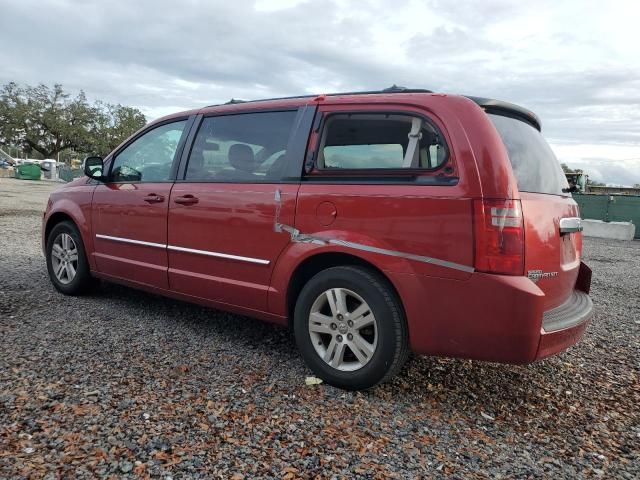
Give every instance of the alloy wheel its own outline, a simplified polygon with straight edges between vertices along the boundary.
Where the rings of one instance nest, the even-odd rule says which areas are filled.
[[[78,268],[78,250],[75,242],[69,233],[60,233],[54,240],[51,252],[51,260],[54,274],[59,282],[66,285],[72,282],[76,275]]]
[[[309,334],[316,352],[325,363],[340,371],[355,371],[365,366],[371,359],[375,353],[378,341],[378,333],[377,322],[373,312],[365,300],[353,291],[343,288],[333,288],[327,290],[317,297],[311,308],[308,323]]]

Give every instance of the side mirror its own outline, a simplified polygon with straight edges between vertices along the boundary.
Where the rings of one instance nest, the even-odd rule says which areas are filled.
[[[104,165],[102,157],[96,156],[92,156],[86,158],[83,163],[84,163],[84,174],[90,178],[101,181],[104,181],[103,170]]]

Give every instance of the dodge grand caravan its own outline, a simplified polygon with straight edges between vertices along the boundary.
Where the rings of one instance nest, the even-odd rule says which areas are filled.
[[[397,374],[409,352],[511,363],[529,363],[556,353],[579,341],[592,315],[589,268],[581,262],[582,240],[578,209],[556,158],[542,136],[540,120],[527,109],[501,101],[396,88],[379,91],[226,103],[176,114],[151,122],[104,159],[90,156],[85,162],[85,175],[51,194],[43,220],[43,242],[50,278],[57,290],[73,296],[86,290],[98,278],[292,327],[301,355],[314,373],[330,384],[349,389],[369,388]]]

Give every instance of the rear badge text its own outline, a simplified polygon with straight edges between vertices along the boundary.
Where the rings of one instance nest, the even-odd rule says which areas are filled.
[[[540,279],[557,277],[559,275],[558,272],[545,272],[542,270],[529,270],[527,273],[528,278],[534,282],[535,283],[537,283]]]

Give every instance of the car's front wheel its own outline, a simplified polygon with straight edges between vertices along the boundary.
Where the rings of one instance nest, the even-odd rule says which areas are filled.
[[[54,226],[48,236],[46,247],[46,254],[47,268],[50,279],[56,289],[61,292],[68,295],[78,295],[87,291],[96,283],[90,274],[90,269],[86,257],[83,242],[77,227],[71,222],[63,221]]]
[[[294,312],[294,326],[296,341],[303,357],[314,373],[328,383],[341,388],[356,390],[369,388],[392,377],[400,370],[408,355],[408,338],[405,320],[395,293],[387,281],[377,273],[365,268],[354,266],[343,266],[324,270],[310,279],[299,295]]]

